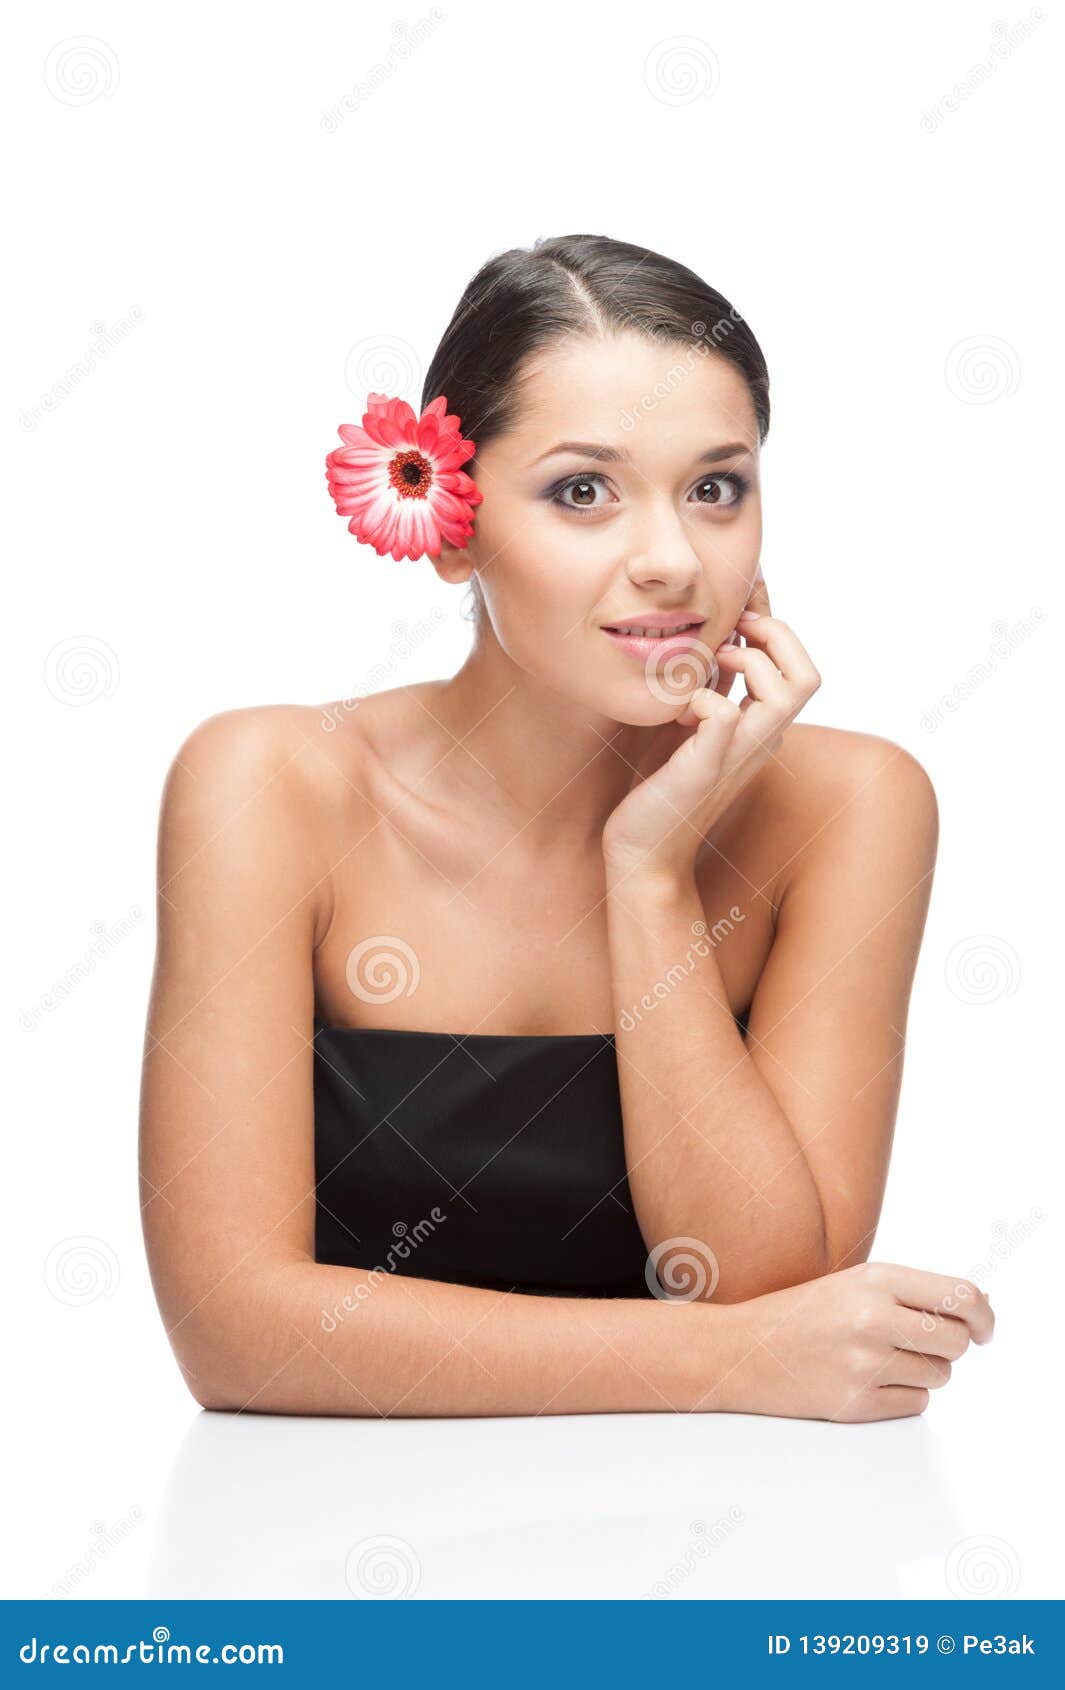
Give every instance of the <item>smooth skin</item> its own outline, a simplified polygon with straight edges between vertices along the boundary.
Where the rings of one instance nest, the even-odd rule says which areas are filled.
[[[478,580],[487,611],[475,648],[456,676],[321,706],[260,706],[209,717],[182,744],[167,775],[160,818],[158,940],[142,1076],[141,1163],[144,1228],[153,1283],[173,1350],[195,1400],[219,1410],[366,1416],[728,1411],[864,1422],[920,1413],[970,1343],[990,1340],[995,1318],[979,1287],[946,1273],[868,1260],[882,1201],[901,1080],[907,1009],[936,859],[937,809],[929,778],[907,751],[875,736],[796,723],[820,678],[804,644],[771,610],[762,571],[757,425],[743,379],[718,355],[699,360],[679,386],[664,379],[676,353],[627,333],[557,344],[523,370],[518,419],[475,460],[484,497],[470,544],[433,560],[445,581]],[[315,1012],[328,1024],[487,1033],[615,1031],[630,1187],[648,1247],[694,1239],[715,1271],[681,1300],[556,1298],[495,1291],[316,1263],[311,1039]],[[714,663],[666,689],[604,634],[602,625],[657,610],[704,617],[698,642]],[[391,976],[357,960],[367,938],[400,960]],[[714,938],[676,974],[697,920]],[[597,452],[554,453],[559,442],[589,442]],[[737,448],[707,468],[704,452]],[[748,1009],[747,1041],[731,1017]],[[730,469],[751,483],[737,499]]]

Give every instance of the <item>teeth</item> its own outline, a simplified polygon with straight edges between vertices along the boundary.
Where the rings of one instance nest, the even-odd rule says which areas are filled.
[[[645,637],[657,637],[664,638],[682,631],[694,625],[690,622],[685,622],[668,629],[648,628],[625,625],[612,630],[621,634]]]

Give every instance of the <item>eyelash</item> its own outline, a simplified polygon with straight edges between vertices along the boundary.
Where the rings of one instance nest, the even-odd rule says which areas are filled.
[[[560,508],[581,515],[590,514],[602,507],[580,507],[564,503],[561,496],[569,487],[585,484],[604,484],[607,478],[601,474],[595,472],[570,476],[549,490],[549,500]],[[728,472],[723,474],[704,477],[695,485],[700,487],[710,482],[730,482],[736,490],[736,495],[730,503],[719,508],[732,510],[741,504],[751,485],[750,479],[738,472]],[[712,509],[718,507],[709,501],[698,501]]]

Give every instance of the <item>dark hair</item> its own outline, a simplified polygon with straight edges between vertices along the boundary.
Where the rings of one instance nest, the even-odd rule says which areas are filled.
[[[769,378],[764,356],[748,325],[723,296],[680,263],[637,246],[603,236],[571,235],[540,239],[530,248],[512,248],[488,260],[470,280],[435,352],[424,381],[421,408],[441,393],[446,395],[448,411],[459,415],[463,434],[483,447],[513,424],[520,400],[515,378],[524,359],[559,339],[631,329],[666,343],[694,345],[728,359],[745,377],[755,410],[761,443],[769,429]],[[470,475],[476,475],[476,457],[463,466]]]

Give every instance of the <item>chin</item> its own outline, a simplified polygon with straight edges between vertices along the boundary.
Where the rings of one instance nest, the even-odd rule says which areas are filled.
[[[607,695],[601,695],[601,706],[611,719],[619,724],[637,727],[657,727],[674,720],[682,712],[694,688],[674,695],[658,697],[641,681],[627,688],[613,687]]]

